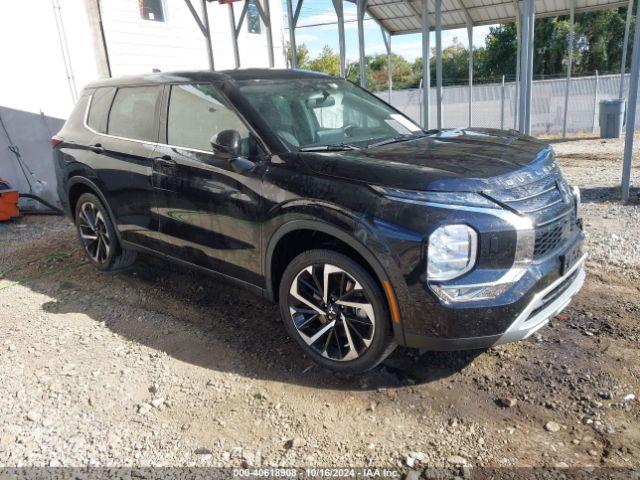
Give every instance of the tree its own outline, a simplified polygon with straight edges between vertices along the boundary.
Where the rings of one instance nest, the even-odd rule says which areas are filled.
[[[296,45],[297,63],[296,68],[300,68],[302,69],[306,68],[307,63],[309,60],[309,53],[308,49],[305,44]],[[286,48],[286,56],[288,63],[288,65],[292,65],[291,52],[291,45],[287,41]]]
[[[325,45],[318,57],[307,62],[305,66],[307,69],[324,73],[337,76],[340,74],[340,60],[339,55],[332,50],[329,46]]]
[[[479,77],[498,77],[502,75],[507,75],[515,77],[517,53],[516,30],[516,25],[512,23],[489,28],[489,34],[485,40],[485,45],[481,50],[478,63]]]
[[[375,90],[381,90],[388,89],[388,62],[386,54],[379,54],[371,58],[367,66],[371,73],[367,78],[371,77],[371,86],[368,82],[368,88]],[[392,73],[392,81],[394,89],[404,89],[412,86],[414,80],[411,65],[404,57],[391,53]]]
[[[622,56],[622,51],[626,14],[626,8],[603,10],[605,11],[583,13],[578,16],[580,20],[579,40],[580,58],[579,66],[581,73],[591,73],[597,70],[601,72],[615,72],[619,70]],[[633,35],[636,18],[632,17],[630,30],[631,42]],[[632,48],[628,48],[627,66],[630,62]]]
[[[617,72],[620,64],[626,14],[626,7],[578,14],[575,17],[574,70],[575,74],[592,74],[596,69],[601,72]],[[543,76],[566,74],[568,54],[569,16],[536,19],[534,35],[534,75]],[[486,39],[484,48],[479,49],[480,70],[479,77],[495,80],[504,74],[513,78],[516,70],[517,47],[515,23],[490,28],[490,32]],[[631,56],[631,49],[629,49],[627,62]]]

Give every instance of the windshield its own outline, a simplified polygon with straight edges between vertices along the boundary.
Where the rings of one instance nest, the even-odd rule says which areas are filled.
[[[302,149],[309,150],[315,147],[342,146],[352,148],[360,148],[389,139],[422,134],[421,128],[413,122],[393,109],[373,95],[344,80],[316,78],[278,81],[240,82],[239,91],[262,118],[289,147],[294,150]]]

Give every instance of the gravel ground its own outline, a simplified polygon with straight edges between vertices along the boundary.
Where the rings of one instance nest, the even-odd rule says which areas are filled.
[[[100,274],[85,262],[69,221],[55,217],[27,217],[0,226],[0,466],[387,466],[420,473],[427,467],[458,466],[640,466],[640,366],[638,350],[640,305],[639,270],[640,209],[635,190],[633,205],[621,206],[616,199],[622,147],[618,142],[584,139],[568,142],[553,141],[568,179],[583,188],[585,222],[588,234],[589,276],[585,286],[567,311],[529,340],[483,351],[422,354],[399,348],[382,366],[358,378],[340,377],[313,366],[287,338],[278,319],[277,308],[244,291],[144,256],[130,272],[114,275]],[[633,182],[640,184],[637,166]]]
[[[637,157],[632,172],[631,184],[636,186],[631,191],[631,205],[621,205],[620,187],[624,139],[583,138],[577,141],[573,138],[569,141],[551,140],[564,173],[570,179],[571,183],[581,188],[589,255],[592,268],[611,270],[635,280],[640,279],[640,237],[639,233],[640,217],[639,199],[640,171]],[[636,142],[640,139],[638,135]]]

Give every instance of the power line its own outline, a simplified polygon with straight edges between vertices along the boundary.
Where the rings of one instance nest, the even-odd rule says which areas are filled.
[[[321,23],[302,25],[296,26],[296,30],[298,29],[305,28],[323,26],[338,25],[338,24],[337,20],[336,22],[331,22]],[[357,21],[357,19],[353,19],[347,20],[345,18],[344,23],[352,23]],[[374,19],[369,18],[365,18],[364,21],[370,21]],[[285,26],[284,28],[285,30],[289,30],[289,26]]]

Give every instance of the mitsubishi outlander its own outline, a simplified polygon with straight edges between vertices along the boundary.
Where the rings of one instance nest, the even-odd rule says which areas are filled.
[[[132,265],[138,252],[147,252],[233,281],[279,303],[284,326],[306,355],[324,367],[347,373],[363,372],[375,366],[398,345],[433,350],[476,349],[526,338],[564,309],[583,284],[585,274],[579,190],[568,185],[548,144],[517,132],[488,129],[425,130],[384,101],[345,80],[308,71],[251,69],[222,72],[160,73],[95,82],[86,87],[66,124],[52,140],[61,203],[73,220],[86,255],[100,270],[113,271]]]

